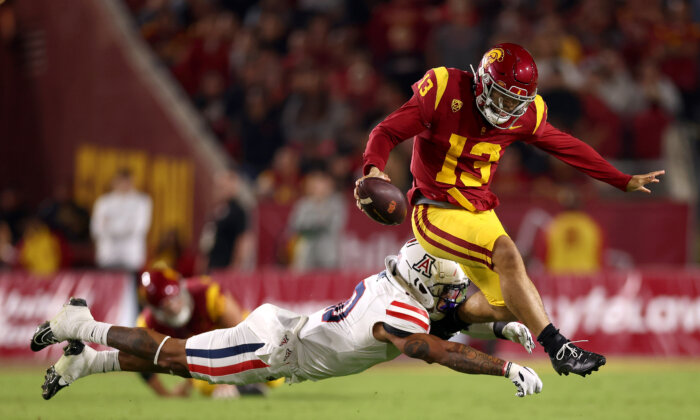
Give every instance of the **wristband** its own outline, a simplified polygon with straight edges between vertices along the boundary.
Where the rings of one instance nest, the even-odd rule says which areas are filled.
[[[154,365],[158,365],[158,358],[161,350],[166,341],[170,338],[170,336],[166,336],[161,342],[155,354],[153,362]]]
[[[504,377],[509,377],[510,370],[512,365],[512,362],[505,362],[503,367],[502,372]]]
[[[493,332],[496,338],[503,339],[508,339],[503,335],[503,331],[504,327],[509,323],[505,322],[494,322],[493,325]]]

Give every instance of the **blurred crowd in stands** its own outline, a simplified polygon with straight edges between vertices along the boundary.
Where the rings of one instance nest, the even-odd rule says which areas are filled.
[[[700,35],[698,2],[675,0],[612,1],[604,0],[444,0],[355,0],[126,0],[143,36],[185,90],[230,155],[258,185],[260,196],[285,203],[299,196],[301,175],[322,161],[340,188],[350,188],[357,173],[367,136],[376,123],[411,97],[411,87],[430,67],[445,66],[466,69],[476,65],[489,45],[505,41],[522,43],[536,57],[540,74],[540,92],[548,103],[551,123],[587,141],[606,158],[620,162],[621,170],[653,169],[671,153],[684,157],[683,175],[666,187],[680,199],[694,199],[697,194],[692,157],[697,156],[697,129],[681,123],[699,120],[700,112]],[[502,159],[494,187],[499,194],[557,194],[559,185],[591,186],[593,181],[531,149],[515,144]],[[409,182],[410,143],[394,151],[388,170],[394,182],[407,190]]]
[[[549,106],[548,121],[586,141],[624,172],[674,168],[653,193],[692,203],[697,202],[700,153],[700,3],[696,0],[387,0],[124,0],[134,19],[134,25],[197,108],[242,175],[252,181],[258,200],[294,206],[287,234],[293,241],[314,238],[298,248],[292,266],[334,267],[332,251],[335,235],[345,221],[345,208],[338,204],[338,190],[347,196],[359,174],[368,133],[381,119],[401,106],[411,96],[411,86],[431,67],[475,68],[488,46],[500,42],[522,43],[536,58],[540,74],[539,91]],[[74,205],[64,190],[42,205],[36,217],[21,207],[15,192],[9,189],[0,193],[0,264],[22,264],[25,260],[52,267],[69,266],[76,255],[65,243],[90,244],[90,212]],[[597,188],[600,184],[535,149],[515,143],[501,159],[492,189],[501,196],[536,196],[565,202],[576,191],[575,201],[596,199],[612,188]],[[230,249],[246,238],[243,212],[232,194],[227,194],[201,239],[208,251],[216,247],[216,232],[224,232],[235,242],[217,245],[225,260],[219,267],[227,267],[239,255]],[[410,186],[410,140],[395,148],[386,170],[393,182],[406,191]],[[166,255],[184,246],[164,237],[155,253]],[[235,190],[236,180],[221,179],[222,191]],[[59,260],[36,257],[59,249]]]
[[[18,268],[39,275],[49,275],[66,268],[95,268],[136,273],[158,262],[175,269],[186,276],[205,273],[212,270],[232,268],[249,268],[254,239],[250,233],[248,217],[238,198],[242,184],[236,170],[223,171],[216,179],[211,213],[197,244],[184,244],[177,230],[168,230],[149,244],[148,237],[152,219],[163,215],[154,213],[151,196],[135,187],[133,175],[128,168],[119,168],[114,175],[110,188],[95,201],[91,211],[82,207],[72,198],[68,188],[58,187],[53,196],[43,201],[35,212],[26,206],[19,192],[9,188],[0,191],[0,268]]]

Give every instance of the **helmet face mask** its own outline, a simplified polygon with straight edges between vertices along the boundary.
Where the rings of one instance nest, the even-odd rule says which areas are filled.
[[[514,126],[515,122],[524,114],[537,95],[537,69],[533,58],[525,49],[515,44],[504,43],[496,45],[484,55],[477,69],[474,73],[476,102],[477,108],[488,122],[495,127],[501,129],[508,129]]]
[[[435,300],[435,305],[433,310],[438,312],[445,313],[455,309],[458,306],[466,300],[466,293],[467,283],[457,284],[459,285],[448,284],[450,285],[441,284],[434,286],[431,291]]]
[[[465,294],[469,281],[459,265],[452,261],[436,258],[424,250],[416,240],[412,239],[403,246],[398,256],[389,256],[386,260],[387,271],[392,277],[430,312],[439,312],[453,310],[467,298]]]
[[[528,107],[534,100],[536,96],[526,96],[518,95],[506,90],[498,84],[493,82],[487,73],[482,78],[485,87],[484,94],[485,99],[483,107],[483,112],[486,119],[493,125],[498,128],[509,128],[526,112]],[[511,123],[505,127],[502,126],[509,122]]]
[[[193,310],[193,300],[186,288],[182,287],[178,294],[164,299],[158,307],[151,307],[154,316],[161,322],[166,324],[174,328],[178,328],[183,326],[189,322],[192,316]]]
[[[179,274],[175,271],[168,268],[162,269],[155,269],[144,272],[141,277],[141,285],[144,291],[146,302],[156,319],[160,322],[175,328],[183,326],[191,319],[193,311],[193,300],[182,281]]]

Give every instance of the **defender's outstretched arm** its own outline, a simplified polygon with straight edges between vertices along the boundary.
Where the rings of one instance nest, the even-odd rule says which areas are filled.
[[[542,391],[542,382],[535,372],[529,368],[488,355],[470,347],[459,343],[449,342],[428,334],[420,333],[409,334],[394,329],[383,323],[376,323],[373,328],[374,337],[379,341],[391,343],[409,357],[423,360],[429,363],[438,363],[449,368],[463,373],[474,374],[484,374],[496,376],[503,376],[511,380],[517,389],[516,396],[522,397]]]
[[[457,371],[470,374],[483,374],[499,376],[504,376],[507,362],[499,358],[488,355],[468,346],[459,343],[449,342],[428,334],[415,333],[402,337],[388,332],[382,324],[376,324],[374,328],[374,334],[380,341],[389,342],[395,346],[403,353],[412,358],[420,359],[430,363],[437,363]]]

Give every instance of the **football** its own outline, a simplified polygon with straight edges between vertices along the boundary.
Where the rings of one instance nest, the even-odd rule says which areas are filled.
[[[357,187],[357,192],[360,204],[365,213],[374,220],[385,225],[397,225],[403,222],[406,216],[408,205],[407,199],[401,190],[389,182],[383,179],[375,177],[369,177],[360,181]]]

